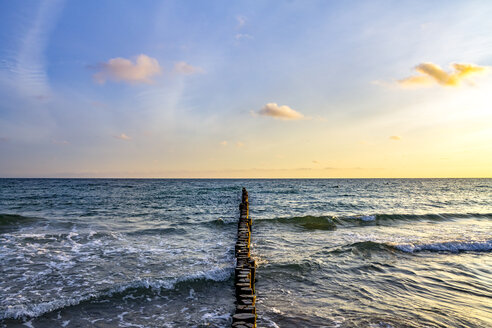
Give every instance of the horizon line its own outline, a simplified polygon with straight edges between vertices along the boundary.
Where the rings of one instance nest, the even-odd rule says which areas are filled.
[[[355,180],[370,179],[421,179],[492,179],[492,176],[488,177],[256,177],[252,178],[244,177],[0,177],[0,179],[81,179],[79,180],[88,179],[118,179],[123,180],[127,179],[142,180],[332,180],[351,179]]]

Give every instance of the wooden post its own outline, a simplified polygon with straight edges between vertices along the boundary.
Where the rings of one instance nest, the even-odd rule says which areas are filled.
[[[249,215],[249,200],[247,191],[244,187],[242,190],[242,200],[239,206],[240,213],[238,225],[237,241],[235,247],[236,264],[235,273],[235,282],[236,310],[233,316],[232,327],[239,328],[256,328],[256,301],[255,284],[256,264],[250,255],[250,249],[252,226],[252,221]]]

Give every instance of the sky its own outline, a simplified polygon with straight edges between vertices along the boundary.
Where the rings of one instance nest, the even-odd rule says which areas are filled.
[[[147,178],[363,178],[492,177],[492,1],[133,1],[23,1],[0,2],[0,177],[124,177]]]

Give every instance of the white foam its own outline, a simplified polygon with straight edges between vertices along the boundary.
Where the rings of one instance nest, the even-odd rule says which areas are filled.
[[[480,251],[478,252],[492,251],[492,240],[487,241],[477,242],[465,242],[461,241],[445,242],[436,243],[420,244],[407,244],[395,245],[394,247],[404,252],[411,253],[422,251],[441,252],[448,252],[455,253],[467,251]]]
[[[334,325],[334,327],[341,327],[344,322],[345,322],[345,318],[342,316],[337,316],[332,318]]]
[[[6,310],[0,312],[0,320],[10,318],[17,319],[29,317],[37,317],[43,314],[67,307],[76,305],[92,298],[98,298],[107,296],[111,296],[118,293],[122,293],[127,290],[131,289],[144,288],[156,290],[165,289],[173,289],[177,283],[201,279],[216,281],[226,281],[231,275],[234,268],[217,268],[206,271],[201,271],[185,276],[165,280],[163,279],[142,279],[134,281],[130,283],[115,287],[107,291],[96,294],[92,293],[67,299],[61,299],[35,304],[20,304],[8,306]]]
[[[228,319],[232,316],[228,313],[223,314],[213,313],[205,313],[202,317],[201,319],[204,321],[212,321],[215,319]]]
[[[124,321],[124,318],[123,317],[130,312],[123,312],[117,315],[117,317],[118,317],[120,321]]]
[[[282,314],[283,312],[274,307],[271,307],[270,310],[274,313],[278,314]]]
[[[0,320],[7,319],[7,318],[18,319],[29,317],[36,317],[41,315],[45,313],[51,312],[65,307],[72,306],[76,305],[83,301],[95,296],[95,295],[90,294],[83,297],[76,297],[69,299],[48,301],[37,304],[31,304],[27,305],[23,304],[8,306],[6,310],[0,312]]]
[[[349,219],[360,220],[365,222],[369,222],[377,220],[376,219],[376,215],[359,215],[355,216],[351,216],[347,217]]]

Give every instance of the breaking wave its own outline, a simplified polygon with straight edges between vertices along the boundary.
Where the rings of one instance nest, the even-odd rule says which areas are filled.
[[[421,215],[413,214],[374,214],[340,217],[336,219],[343,224],[348,225],[356,224],[354,225],[389,224],[396,222],[429,221],[443,221],[456,219],[477,218],[488,218],[492,219],[492,214],[488,213],[487,214],[479,213],[445,213],[441,214],[419,214]]]
[[[9,319],[24,319],[37,317],[50,312],[77,305],[84,302],[103,300],[111,297],[122,298],[127,295],[131,295],[141,293],[157,293],[163,290],[170,290],[181,287],[184,285],[198,283],[203,284],[207,284],[211,282],[217,282],[228,281],[231,277],[233,272],[233,268],[217,268],[207,271],[202,271],[192,274],[176,278],[166,279],[142,279],[118,286],[109,289],[98,293],[91,293],[66,299],[60,299],[34,304],[21,304],[9,306],[5,309],[0,310],[0,320]]]
[[[487,241],[477,242],[462,242],[458,241],[450,242],[430,243],[426,244],[407,244],[395,245],[394,247],[399,250],[407,253],[424,252],[422,251],[435,252],[446,252],[450,253],[471,252],[488,252],[492,251],[492,239]]]
[[[351,251],[385,251],[410,253],[425,252],[453,253],[470,252],[488,252],[492,251],[492,240],[486,241],[454,241],[430,243],[413,243],[399,244],[383,243],[372,241],[368,241],[358,242],[342,247],[330,250],[328,253],[341,253]]]
[[[390,225],[394,223],[418,221],[443,221],[456,219],[473,218],[487,218],[492,219],[492,214],[465,213],[467,214],[459,213],[461,214],[426,214],[422,215],[406,214],[373,214],[350,216],[342,216],[338,217],[332,216],[310,216],[282,217],[270,219],[261,219],[255,220],[253,216],[253,222],[262,223],[276,223],[300,225],[307,229],[333,230],[339,227],[361,226],[370,225]]]

